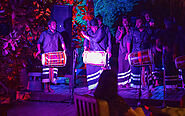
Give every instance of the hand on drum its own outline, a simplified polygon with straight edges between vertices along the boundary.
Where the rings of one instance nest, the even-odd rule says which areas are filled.
[[[108,54],[108,59],[110,59],[112,55],[111,52],[107,52]]]
[[[125,57],[125,60],[128,60],[128,57],[129,53],[127,53]]]
[[[82,53],[82,57],[84,57],[84,52]],[[85,51],[85,50],[84,50]]]
[[[41,52],[42,51],[37,51],[39,52],[33,53],[34,58],[38,58],[37,57]]]

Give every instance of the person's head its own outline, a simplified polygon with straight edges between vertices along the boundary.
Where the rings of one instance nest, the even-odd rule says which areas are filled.
[[[98,22],[96,18],[93,18],[90,22],[90,26],[93,32],[95,33],[97,31],[98,27]]]
[[[122,23],[124,27],[127,27],[129,24],[128,17],[126,16],[122,16]]]
[[[173,21],[172,17],[168,17],[164,19],[164,24],[166,29],[172,28],[174,24]]]
[[[52,19],[50,21],[49,19],[48,26],[51,31],[57,30],[56,29],[57,24],[56,20]]]
[[[137,29],[142,28],[143,28],[143,19],[140,17],[139,16],[136,20],[136,28],[139,28]]]
[[[150,11],[146,10],[145,10],[141,13],[142,14],[140,15],[144,17],[145,21],[149,22],[151,20],[151,16]]]
[[[146,21],[150,21],[150,14],[148,12],[144,14],[145,19]]]
[[[99,26],[101,26],[103,22],[103,18],[100,14],[96,16],[96,18],[98,21]]]
[[[110,98],[116,96],[118,91],[117,80],[117,75],[114,71],[110,70],[104,70],[100,76],[98,85],[95,91],[94,95],[99,98]]]

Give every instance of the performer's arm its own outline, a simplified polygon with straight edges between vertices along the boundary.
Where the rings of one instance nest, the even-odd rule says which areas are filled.
[[[163,50],[158,47],[159,45],[159,41],[161,40],[157,39],[156,40],[156,50],[159,52],[163,52],[161,51]]]
[[[85,39],[84,40],[84,51],[88,51],[90,48],[90,44],[89,40]]]
[[[41,49],[40,44],[37,44],[37,48],[38,50],[36,54],[35,53],[35,58],[41,53]]]
[[[109,58],[112,56],[111,51],[112,50],[108,47],[106,51],[109,55]]]
[[[90,37],[89,36],[84,33],[86,32],[81,31],[82,35],[88,40],[90,40]]]
[[[63,41],[61,45],[63,49],[65,51],[66,51],[66,47],[64,42]]]
[[[84,51],[87,51],[88,50],[87,46],[84,46]]]
[[[128,56],[131,52],[131,44],[133,40],[133,29],[130,33],[129,31],[129,35],[128,33],[126,37],[127,37],[126,48],[127,46],[127,53],[125,57],[125,60],[129,59],[128,58]]]
[[[61,46],[64,52],[66,51],[66,48],[64,40],[61,34],[59,34],[59,38],[61,42]]]
[[[116,33],[116,43],[120,43],[123,33],[123,29],[119,26],[118,25],[118,29]]]
[[[112,54],[111,53],[112,46],[111,39],[111,34],[109,28],[107,26],[107,32],[106,30],[108,37],[108,47],[107,51],[109,55],[109,59],[110,58]]]
[[[41,52],[41,43],[43,42],[44,38],[44,33],[46,32],[42,32],[38,41],[37,42],[37,50],[38,50],[34,57],[36,58]]]
[[[84,52],[87,51],[88,51],[88,50],[87,46],[84,46],[84,51],[82,55],[83,58],[84,56]]]
[[[93,37],[90,37],[90,40],[95,42],[98,43],[100,42],[105,35],[106,34],[105,31],[106,30],[104,30],[100,28],[99,28],[96,33]],[[92,38],[92,39],[91,40],[91,38]]]
[[[125,57],[125,60],[129,59],[128,58],[129,52],[130,54],[130,49],[131,43],[127,42],[127,53]]]
[[[100,27],[97,31],[97,33],[93,36],[92,37],[87,35],[87,34],[84,33],[86,32],[81,31],[82,34],[87,40],[96,42],[97,44],[103,37],[104,35],[105,37],[105,31],[103,31]],[[92,38],[93,38],[93,39],[92,40]]]

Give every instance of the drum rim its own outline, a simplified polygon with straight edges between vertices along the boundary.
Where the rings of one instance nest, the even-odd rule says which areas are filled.
[[[177,69],[181,69],[181,68],[185,69],[185,67],[182,67],[184,62],[185,65],[185,60],[181,61],[180,65],[178,65],[179,62],[181,58],[185,58],[185,55],[181,55],[183,56],[179,56],[175,58],[175,64]]]
[[[41,61],[43,66],[50,67],[62,67],[66,66],[67,58],[66,53],[63,51],[54,51],[56,54],[56,52],[60,52],[64,54],[65,58],[64,59],[65,62],[64,65],[47,65],[43,64],[47,61],[45,61],[45,54],[52,53],[54,52],[47,52],[42,54]],[[43,60],[43,58],[44,58],[44,59]]]
[[[128,58],[128,59],[130,66],[136,66],[134,67],[145,66],[152,65],[154,62],[154,58],[153,53],[151,49],[143,49],[145,50],[141,50],[141,52],[144,51],[142,52],[147,51],[150,59],[150,63],[149,64],[135,65],[131,63],[131,56],[130,58],[131,54],[140,52],[138,51],[137,51],[129,53]]]

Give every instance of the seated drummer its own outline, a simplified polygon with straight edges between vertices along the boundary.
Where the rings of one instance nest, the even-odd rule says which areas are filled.
[[[63,38],[60,33],[56,31],[56,25],[57,25],[55,20],[53,19],[51,19],[48,23],[48,27],[49,29],[41,33],[40,37],[37,43],[37,47],[38,51],[35,56],[35,57],[39,54],[41,53],[41,46],[44,53],[50,52],[54,52],[58,51],[59,48],[58,43],[58,42],[60,38],[61,45],[64,51],[66,50],[65,44],[63,40]],[[56,83],[56,79],[58,71],[58,69],[56,68],[43,68],[42,79],[42,83],[44,83],[44,92],[53,92],[55,91],[51,89],[50,86],[51,83]]]

